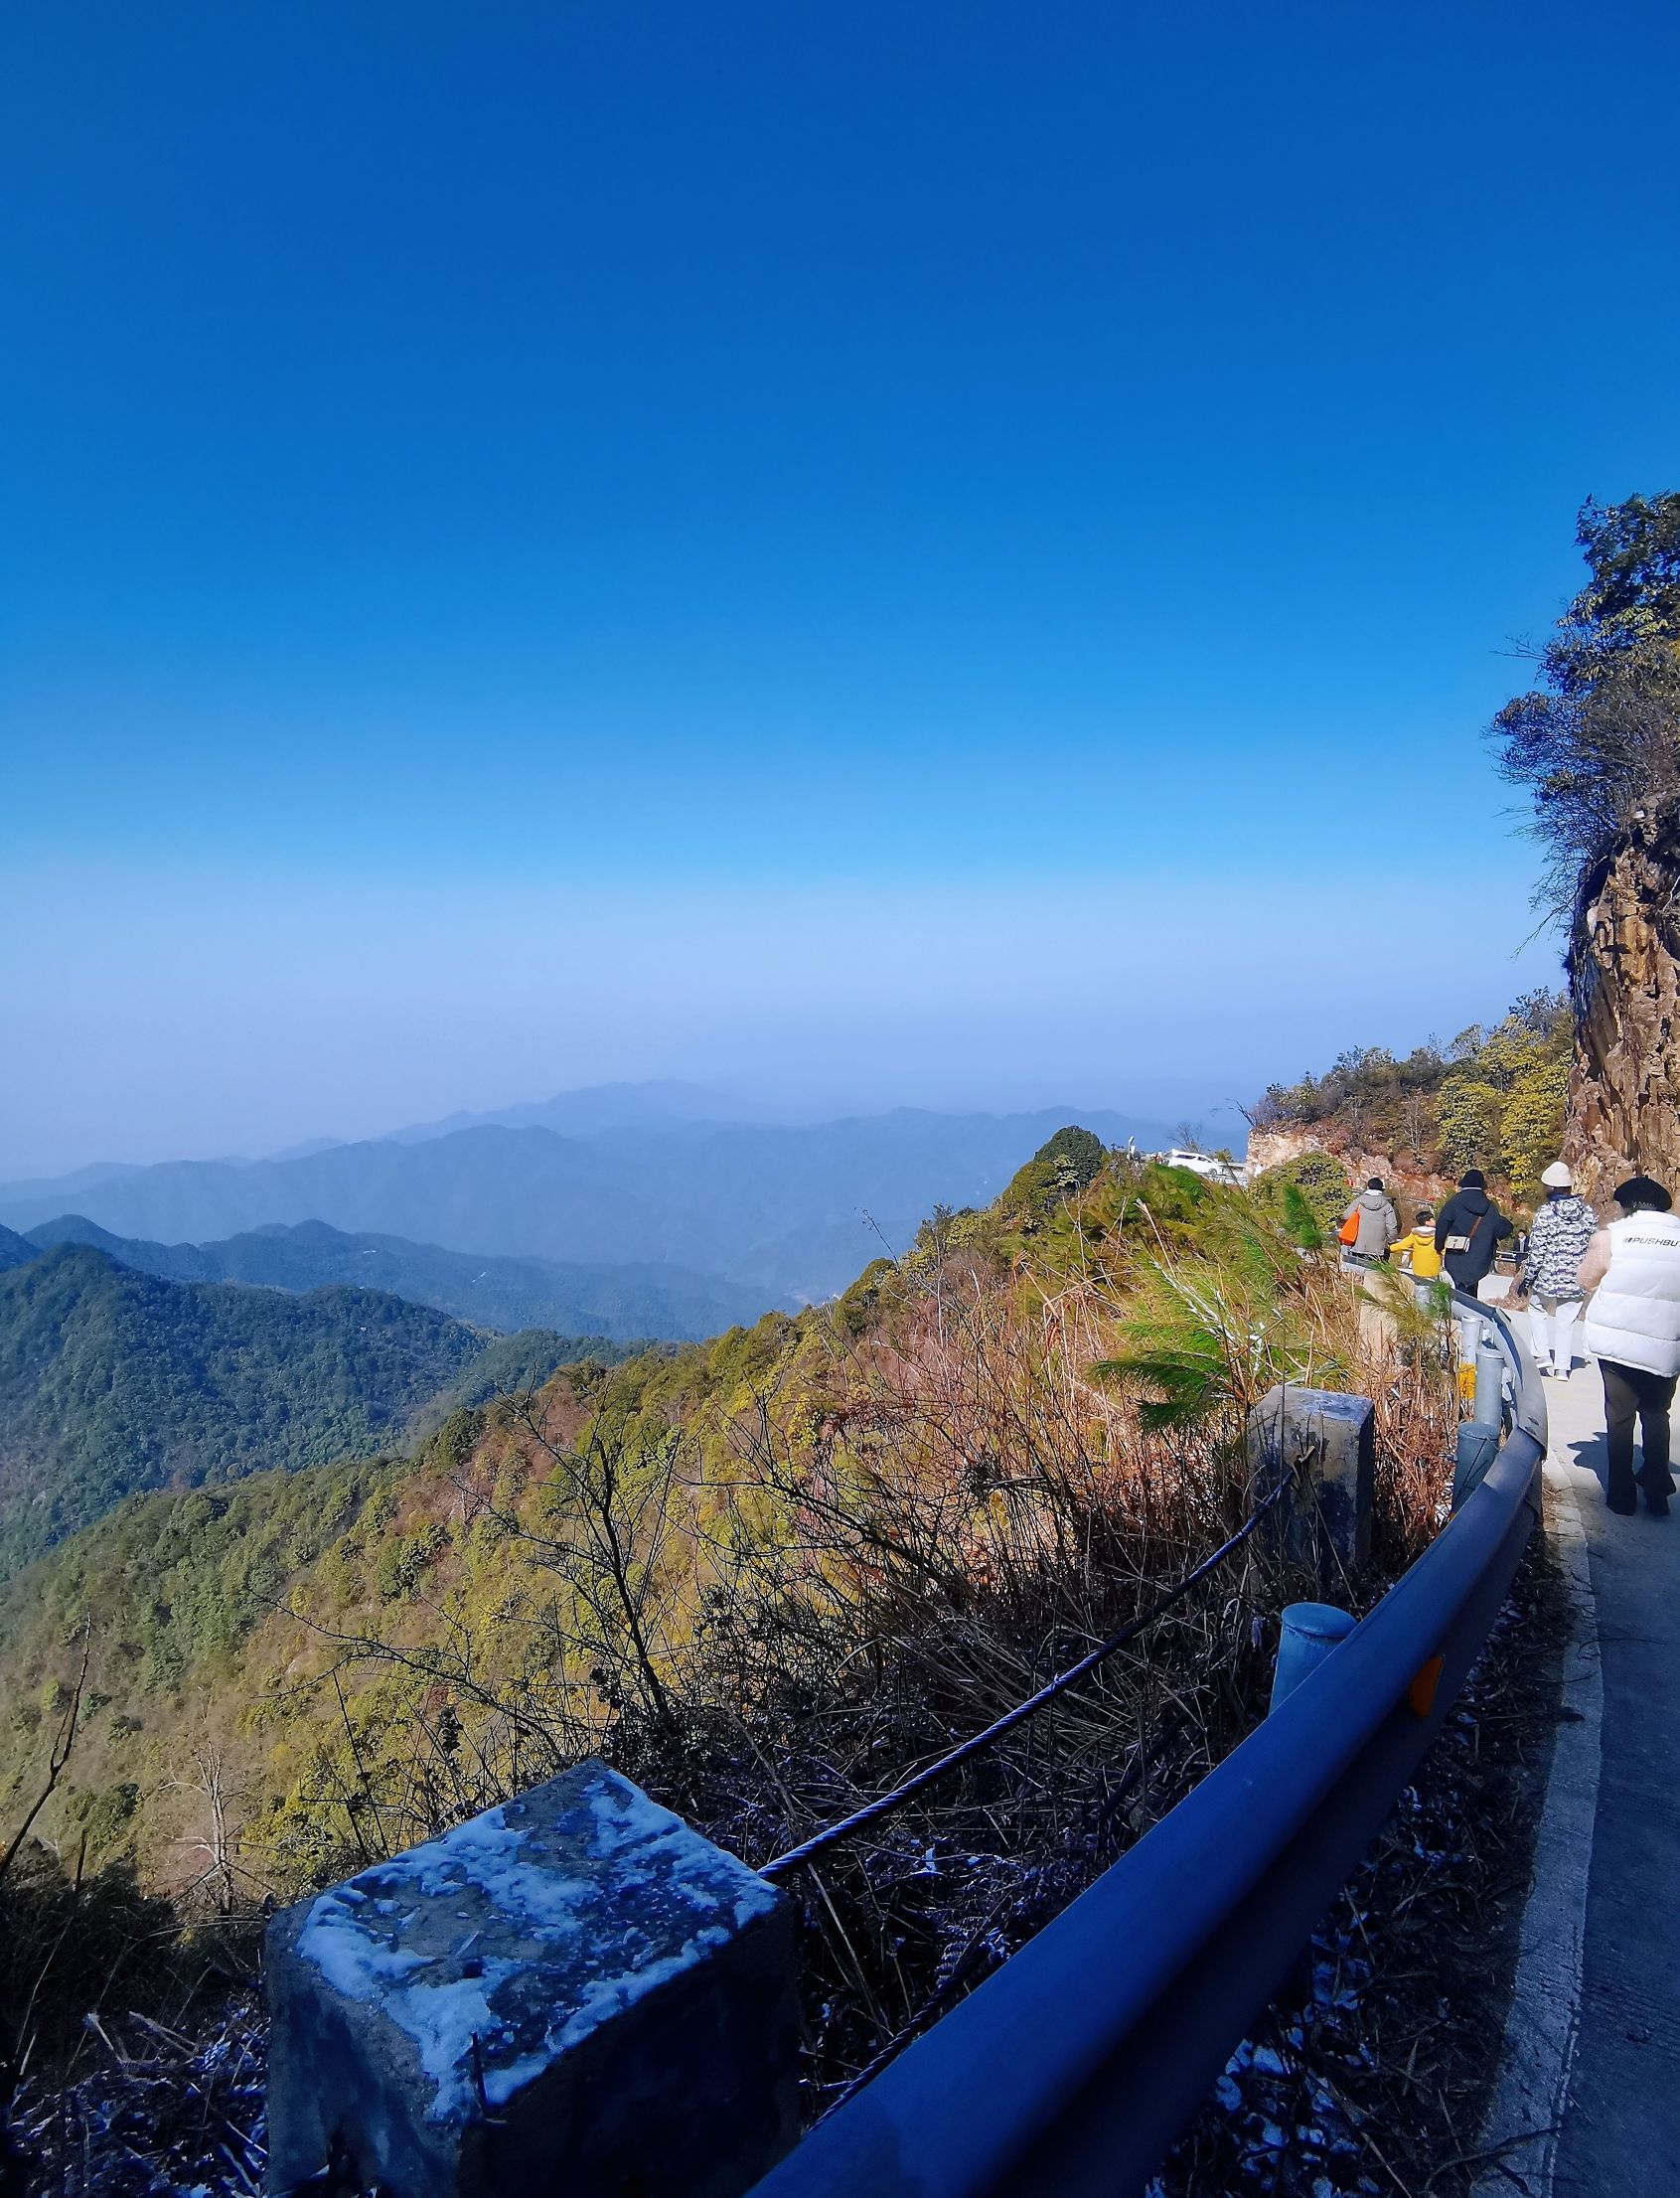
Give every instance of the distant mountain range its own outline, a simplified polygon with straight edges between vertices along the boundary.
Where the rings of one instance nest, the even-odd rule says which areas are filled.
[[[1076,1118],[1109,1144],[1169,1142],[1165,1127],[1108,1112],[1059,1108],[1006,1115],[948,1115],[909,1109],[808,1125],[713,1120],[713,1094],[669,1083],[572,1093],[487,1120],[422,1124],[384,1140],[313,1144],[282,1158],[86,1167],[64,1178],[0,1186],[0,1573],[43,1551],[131,1492],[400,1449],[454,1406],[543,1376],[566,1357],[619,1354],[627,1340],[711,1335],[773,1308],[835,1296],[878,1253],[904,1250],[931,1209],[988,1203],[1054,1132]]]
[[[93,1245],[65,1244],[19,1259],[17,1236],[0,1239],[0,1577],[138,1491],[237,1479],[261,1469],[290,1469],[397,1449],[460,1405],[544,1378],[557,1364],[582,1355],[621,1356],[615,1345],[535,1330],[494,1338],[443,1314],[378,1291],[334,1288],[299,1295],[220,1284],[168,1281],[118,1263]]]
[[[757,1319],[766,1309],[763,1295],[668,1264],[632,1263],[593,1265],[454,1251],[380,1233],[349,1234],[320,1221],[266,1225],[220,1242],[167,1244],[116,1236],[80,1214],[36,1225],[23,1236],[0,1228],[0,1270],[60,1243],[90,1243],[124,1266],[176,1281],[234,1282],[300,1292],[338,1284],[382,1291],[489,1329],[515,1331],[535,1328],[622,1341],[701,1338]]]
[[[438,1121],[413,1125],[386,1134],[397,1143],[419,1143],[470,1128],[544,1128],[563,1136],[588,1139],[618,1130],[661,1128],[700,1123],[712,1125],[773,1122],[774,1113],[710,1088],[673,1079],[637,1083],[618,1082],[564,1092],[542,1101],[527,1102],[480,1113],[460,1111]]]
[[[261,1163],[180,1162],[0,1186],[0,1220],[21,1233],[74,1214],[129,1241],[205,1246],[278,1224],[324,1221],[338,1230],[470,1254],[576,1263],[673,1265],[749,1295],[761,1309],[784,1300],[824,1299],[843,1288],[882,1246],[900,1251],[935,1204],[984,1204],[1058,1127],[1077,1119],[1110,1143],[1168,1144],[1166,1127],[1103,1111],[1058,1108],[1006,1115],[949,1115],[913,1110],[800,1126],[682,1119],[684,1099],[645,1102],[646,1120],[628,1120],[629,1101],[575,1093],[532,1113],[585,1101],[581,1116],[607,1124],[582,1136],[537,1125],[423,1126],[403,1139],[368,1141]]]

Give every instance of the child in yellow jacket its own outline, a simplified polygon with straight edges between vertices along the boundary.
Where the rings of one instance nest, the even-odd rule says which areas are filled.
[[[1422,1280],[1437,1280],[1442,1273],[1443,1259],[1435,1244],[1435,1218],[1433,1206],[1424,1206],[1418,1213],[1413,1229],[1390,1246],[1390,1252],[1399,1255],[1416,1278]]]

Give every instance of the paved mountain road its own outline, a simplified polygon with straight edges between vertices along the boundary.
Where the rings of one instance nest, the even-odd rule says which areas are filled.
[[[1552,1433],[1546,1472],[1546,1518],[1577,1603],[1577,1638],[1565,1662],[1565,1699],[1524,1939],[1514,2042],[1539,2075],[1524,2098],[1505,2096],[1490,2135],[1554,2131],[1508,2150],[1479,2186],[1555,2198],[1653,2198],[1680,2191],[1680,1498],[1670,1517],[1616,1516],[1604,1506],[1604,1401],[1596,1364],[1545,1385]]]

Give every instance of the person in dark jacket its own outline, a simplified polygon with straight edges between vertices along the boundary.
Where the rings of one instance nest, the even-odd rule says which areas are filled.
[[[1443,1254],[1446,1270],[1454,1287],[1472,1296],[1479,1295],[1479,1284],[1493,1267],[1498,1243],[1514,1233],[1513,1223],[1497,1211],[1486,1195],[1484,1174],[1472,1168],[1460,1178],[1458,1189],[1443,1204],[1435,1224],[1435,1245]]]

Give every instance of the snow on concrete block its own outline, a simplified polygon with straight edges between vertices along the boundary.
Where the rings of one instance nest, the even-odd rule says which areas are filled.
[[[602,1764],[593,1761],[275,1917],[267,1934],[269,2190],[288,2192],[334,2162],[395,2198],[472,2194],[736,2198],[789,2148],[797,2135],[794,1912],[782,1894]]]

